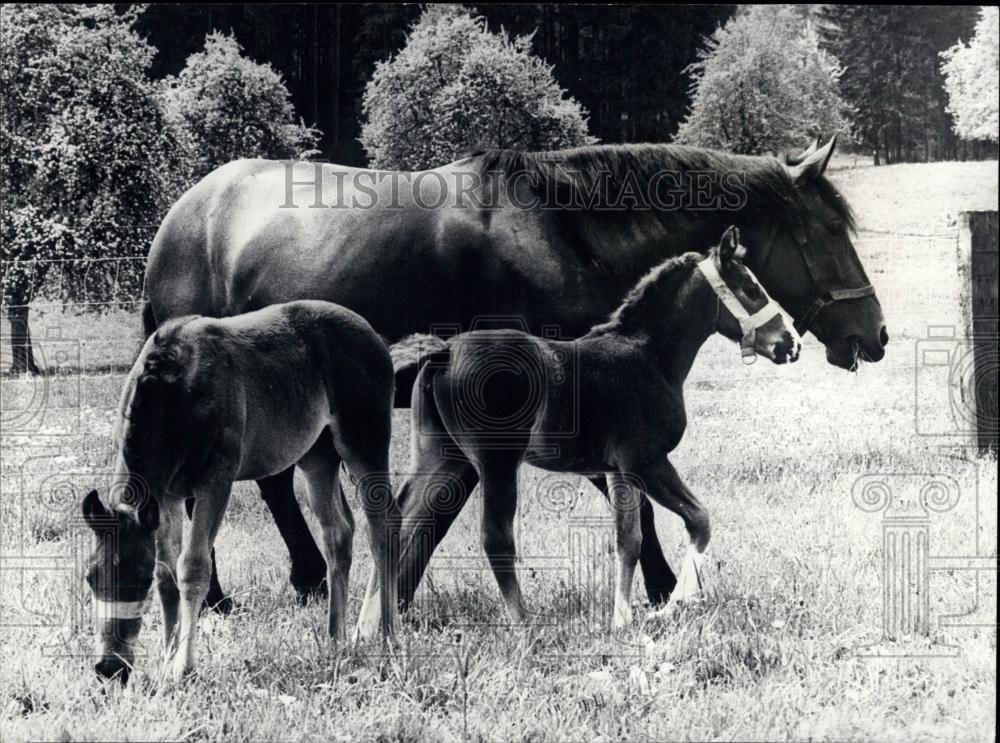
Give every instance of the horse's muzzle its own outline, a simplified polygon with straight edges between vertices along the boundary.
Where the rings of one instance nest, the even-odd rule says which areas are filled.
[[[778,364],[793,363],[797,361],[799,357],[801,348],[801,342],[799,338],[786,331],[782,335],[781,341],[775,345],[773,361]]]

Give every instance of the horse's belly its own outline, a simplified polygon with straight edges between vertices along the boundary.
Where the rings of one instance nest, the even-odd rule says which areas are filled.
[[[255,480],[280,473],[303,458],[315,444],[320,435],[329,424],[329,417],[320,413],[318,409],[299,411],[298,416],[286,410],[280,415],[271,416],[269,421],[261,421],[261,425],[251,427],[252,432],[245,440],[238,480]]]
[[[532,436],[523,458],[525,462],[546,470],[556,472],[570,472],[577,473],[602,472],[610,469],[603,455],[603,451],[588,445],[586,441],[577,435],[558,435],[544,434],[536,432]]]

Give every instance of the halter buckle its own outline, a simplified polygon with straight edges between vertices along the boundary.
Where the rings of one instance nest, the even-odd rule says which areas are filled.
[[[757,354],[755,350],[756,334],[756,329],[752,328],[744,335],[741,341],[741,347],[742,363],[749,366],[755,363],[757,358]]]

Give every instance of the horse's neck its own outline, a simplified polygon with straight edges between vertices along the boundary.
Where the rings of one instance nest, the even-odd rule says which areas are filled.
[[[706,282],[688,282],[668,288],[676,294],[672,297],[657,296],[655,292],[644,298],[636,308],[631,322],[623,325],[617,332],[637,342],[644,352],[649,355],[666,379],[678,385],[682,385],[690,371],[699,351],[708,338],[715,332],[717,298]]]
[[[604,267],[624,284],[623,291],[627,291],[651,269],[669,258],[678,256],[686,252],[705,248],[718,238],[718,221],[700,213],[676,215],[675,224],[667,224],[662,216],[649,211],[617,212],[609,213],[581,211],[567,212],[565,216],[578,221],[576,232],[587,244],[587,250],[597,264]]]

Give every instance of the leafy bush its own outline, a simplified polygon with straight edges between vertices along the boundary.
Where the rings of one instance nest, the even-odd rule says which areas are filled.
[[[192,54],[180,74],[165,81],[164,98],[168,114],[191,154],[194,180],[230,160],[249,157],[284,158],[305,158],[314,154],[320,132],[297,122],[290,95],[280,74],[267,64],[259,64],[245,56],[235,38],[217,32],[206,36],[204,51]]]
[[[974,36],[967,46],[960,42],[940,55],[944,60],[942,70],[945,76],[945,86],[949,99],[947,110],[954,116],[954,132],[964,139],[998,141],[998,130],[1000,126],[1000,8],[992,7],[982,7]]]
[[[553,78],[551,66],[531,54],[531,36],[509,39],[505,33],[490,33],[483,18],[474,17],[461,6],[428,6],[411,30],[405,47],[395,57],[379,63],[363,95],[364,121],[360,138],[373,167],[417,170],[440,165],[476,148],[495,147],[530,149],[554,149],[591,143],[584,108],[566,95]]]
[[[146,76],[154,51],[132,28],[139,11],[116,13],[112,6],[6,5],[0,8],[0,200],[0,257],[5,263],[2,298],[13,328],[14,371],[35,370],[27,329],[27,303],[42,286],[63,301],[106,302],[112,289],[131,280],[137,295],[141,282],[138,270],[123,276],[114,261],[92,263],[91,259],[144,255],[161,217],[182,186],[183,161],[158,101],[156,86]]]
[[[835,60],[820,49],[816,35],[794,10],[786,6],[748,6],[706,40],[706,48],[699,53],[699,61],[691,67],[694,80],[690,113],[676,135],[676,142],[724,149],[745,154],[776,152],[795,146],[810,138],[836,133],[844,128],[846,107],[837,91],[838,66]]]

